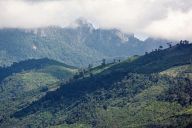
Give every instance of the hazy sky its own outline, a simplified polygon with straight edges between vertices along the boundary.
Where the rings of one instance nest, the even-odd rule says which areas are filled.
[[[30,28],[47,26],[51,25],[68,26],[73,23],[75,19],[82,17],[92,22],[97,26],[103,28],[116,28],[120,29],[125,32],[130,32],[135,33],[141,35],[153,36],[165,38],[170,39],[187,39],[192,40],[192,0],[51,0],[0,0],[0,28],[9,27]]]

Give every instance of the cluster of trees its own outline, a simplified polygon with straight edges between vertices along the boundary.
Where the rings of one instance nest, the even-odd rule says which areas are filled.
[[[177,46],[186,45],[190,45],[190,42],[187,40],[181,40],[180,42],[176,44]],[[163,50],[164,48],[161,44],[158,49],[152,50],[152,52],[155,52]],[[168,42],[167,44],[168,48],[172,48],[173,47],[173,43],[172,42]],[[145,52],[146,56],[148,53],[149,52]]]
[[[180,44],[189,44],[189,41],[187,40],[182,40],[181,39]]]
[[[108,65],[118,63],[122,62],[121,61],[120,59],[113,59],[113,62],[112,63],[108,63],[107,64],[106,59],[102,59],[101,64],[99,66],[95,67],[92,66],[94,65],[90,64],[89,63],[88,68],[80,68],[78,72],[74,75],[73,79],[83,78],[87,75],[91,77],[92,77],[95,75],[91,72],[95,69],[94,68],[99,68],[97,67],[102,68],[103,68]]]
[[[172,102],[176,102],[175,101],[179,103],[183,106],[189,106],[192,102],[192,80],[188,78],[184,78],[180,77],[181,78],[172,79],[170,82],[169,80],[170,84],[170,88],[166,91],[164,95],[160,95],[159,98],[160,100],[164,100]]]

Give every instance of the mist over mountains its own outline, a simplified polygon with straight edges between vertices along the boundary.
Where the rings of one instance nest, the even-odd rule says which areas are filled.
[[[192,0],[186,0],[101,0],[0,0],[0,128],[192,128],[192,30]]]
[[[59,61],[64,62],[71,65],[78,66],[86,66],[91,63],[96,63],[104,58],[109,59],[109,58],[124,57],[135,55],[139,55],[143,54],[147,51],[150,51],[157,48],[161,45],[167,47],[165,40],[149,38],[144,41],[140,40],[132,34],[128,34],[124,33],[117,29],[104,29],[96,28],[90,23],[84,20],[78,19],[72,27],[65,28],[54,26],[46,27],[42,28],[26,29],[8,28],[0,29],[0,66],[9,65],[15,62],[28,59],[36,58],[45,58],[45,57]]]

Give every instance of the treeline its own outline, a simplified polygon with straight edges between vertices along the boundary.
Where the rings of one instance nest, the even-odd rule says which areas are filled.
[[[127,62],[121,63],[112,67],[111,66],[111,70],[120,70],[128,72],[143,73],[150,73],[159,72],[165,70],[174,66],[178,66],[187,64],[191,64],[192,56],[192,44],[186,44],[182,43],[175,46],[171,47],[167,49],[161,50],[153,51],[150,53],[140,57],[132,62]]]

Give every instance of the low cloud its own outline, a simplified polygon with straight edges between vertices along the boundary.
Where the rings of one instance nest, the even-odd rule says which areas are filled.
[[[103,28],[116,28],[120,29],[125,32],[131,32],[139,34],[177,40],[180,39],[192,39],[192,21],[192,0],[51,0],[2,0],[0,3],[0,28],[6,28],[4,27],[15,28],[32,28],[43,27],[52,25],[65,26],[70,26],[77,18],[83,17],[88,20],[92,22],[97,26]]]

